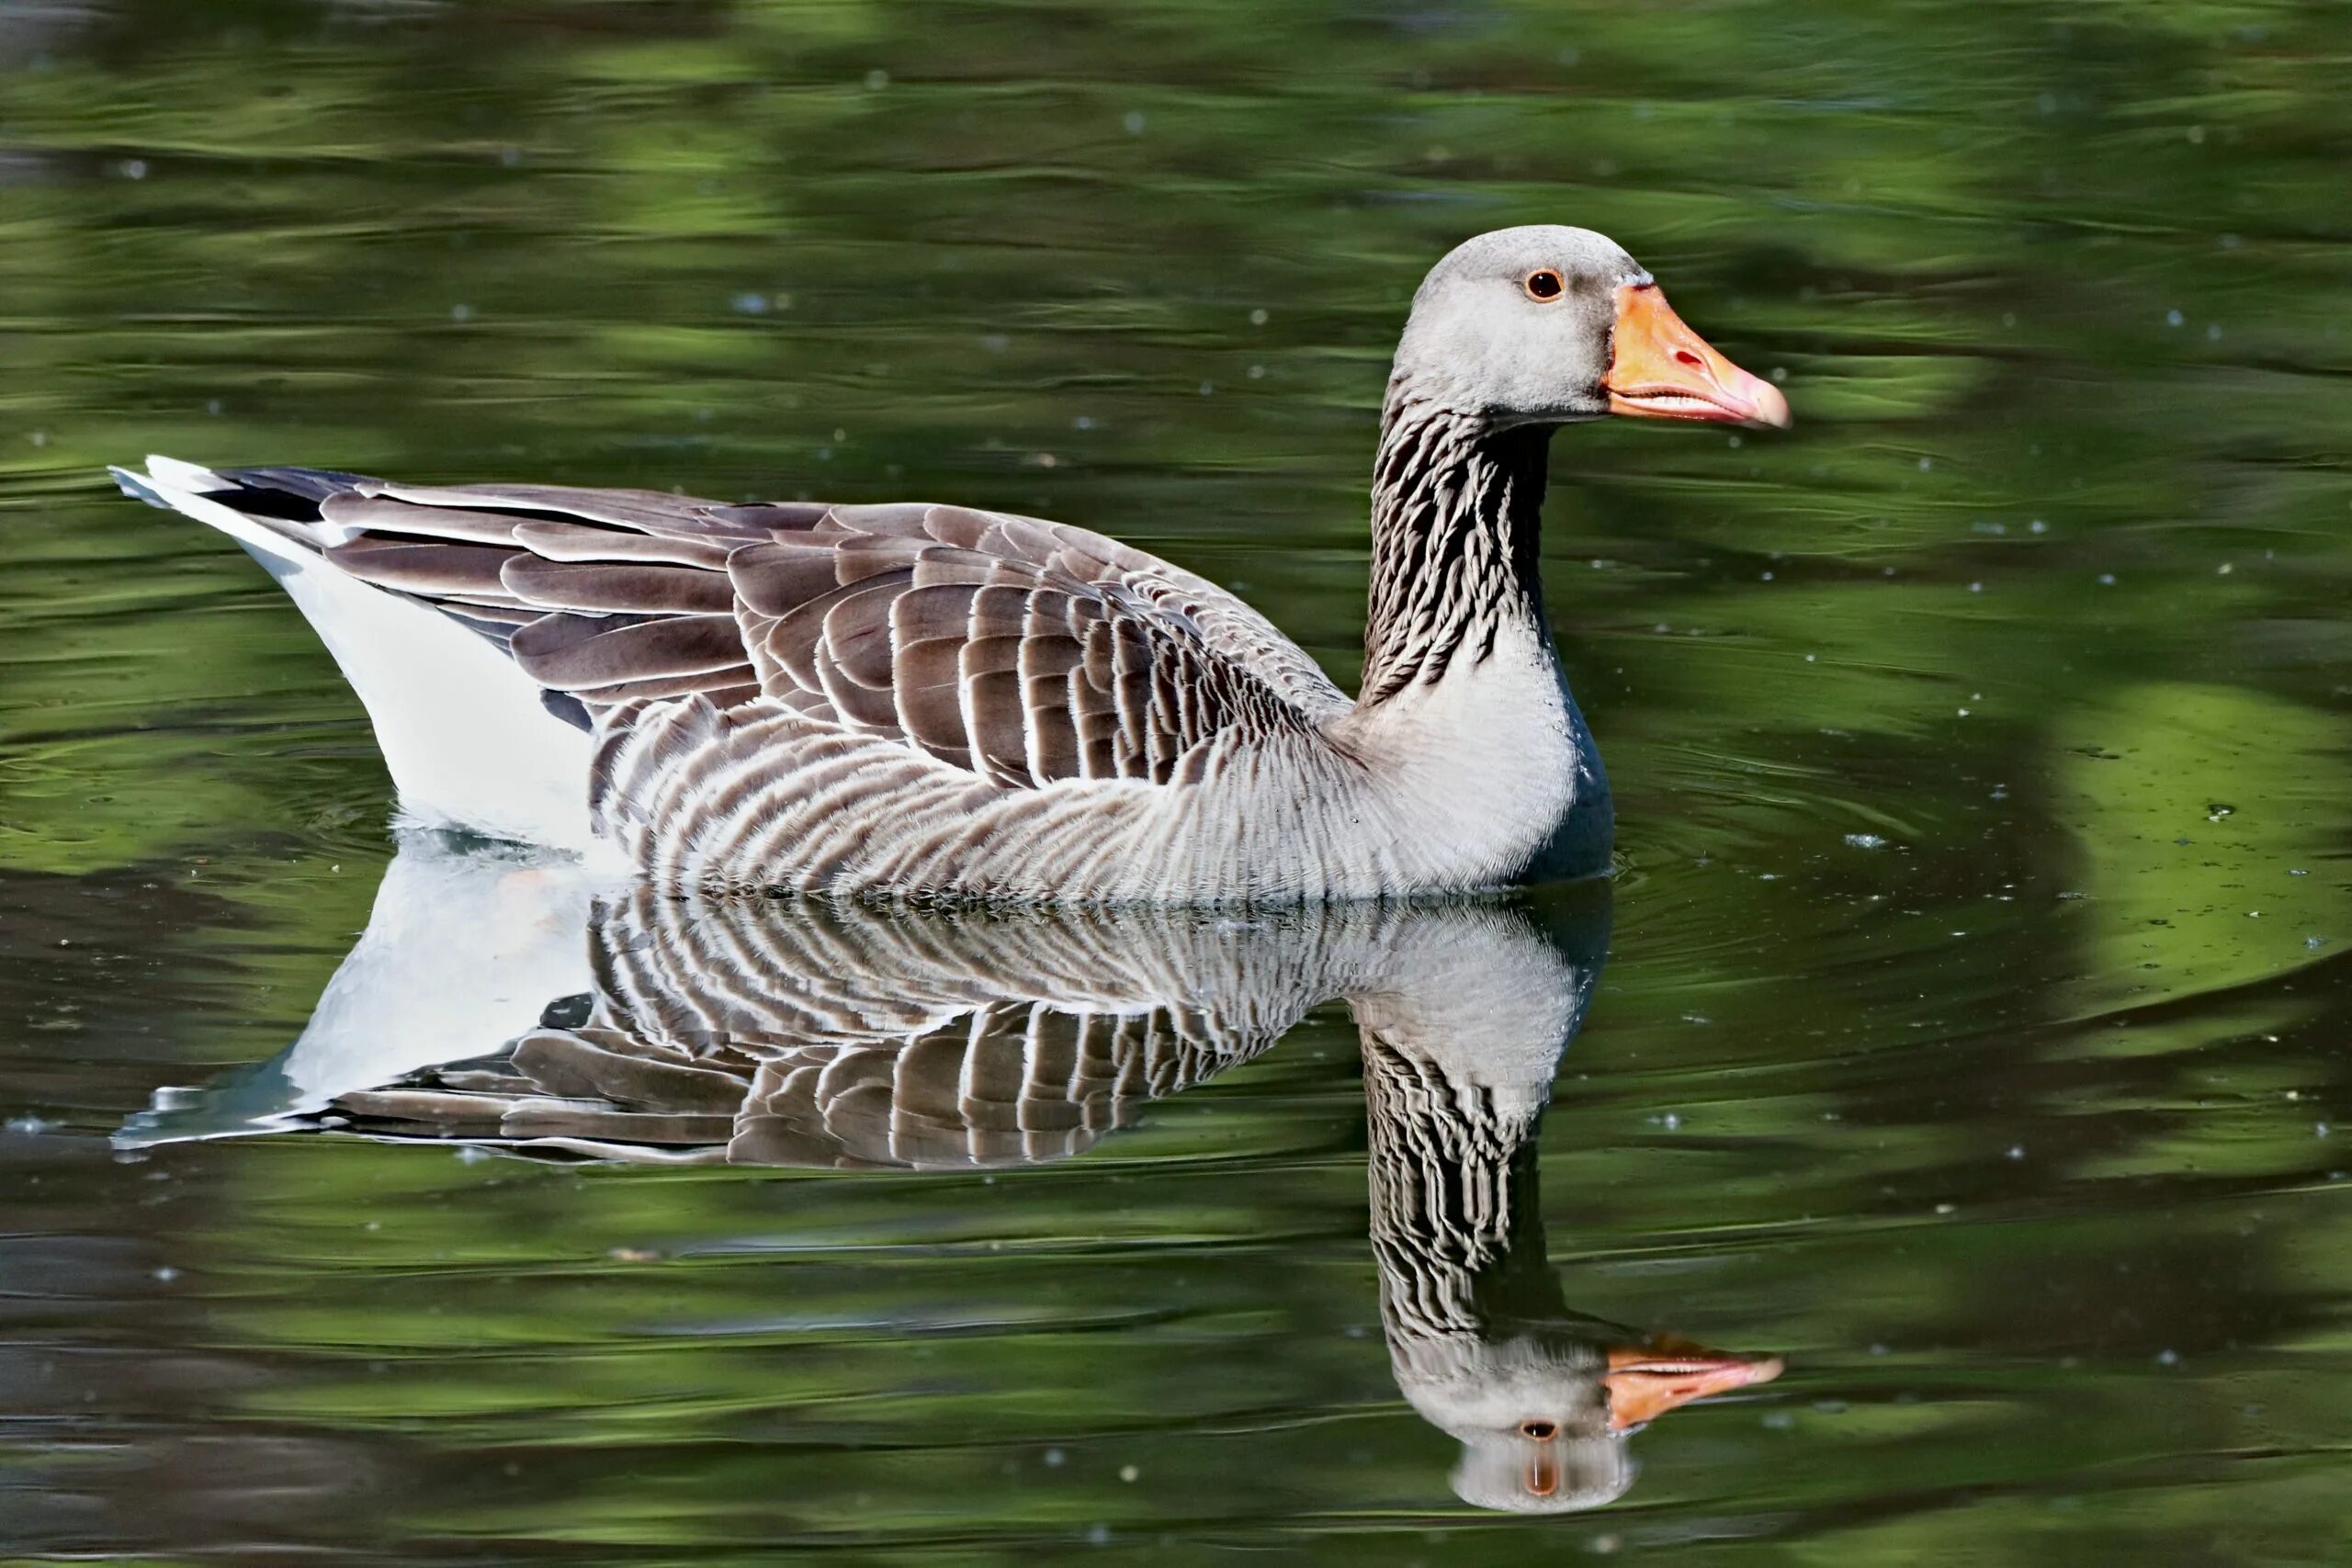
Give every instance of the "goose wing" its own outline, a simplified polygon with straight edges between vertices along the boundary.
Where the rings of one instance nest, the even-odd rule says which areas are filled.
[[[729,504],[656,492],[515,485],[421,487],[304,469],[221,469],[238,491],[212,498],[301,536],[352,577],[426,601],[502,644],[558,711],[585,726],[628,703],[699,694],[722,707],[760,695],[860,731],[888,736],[1009,788],[1074,779],[1179,780],[1221,735],[1309,729],[1348,704],[1311,659],[1239,600],[1191,573],[1091,531],[1031,518],[939,505]]]

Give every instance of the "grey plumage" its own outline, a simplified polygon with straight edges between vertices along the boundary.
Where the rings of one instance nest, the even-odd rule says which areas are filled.
[[[728,504],[656,492],[525,485],[420,486],[298,468],[209,469],[157,458],[125,488],[231,531],[288,582],[370,702],[405,807],[416,818],[579,848],[611,845],[664,888],[1039,901],[1283,902],[1462,890],[1605,868],[1612,823],[1605,777],[1562,676],[1541,602],[1536,540],[1548,431],[1628,404],[1609,384],[1615,314],[1650,278],[1613,243],[1582,230],[1528,227],[1478,237],[1440,262],[1416,296],[1385,404],[1373,499],[1374,544],[1363,694],[1353,703],[1260,614],[1203,579],[1088,529],[944,504]],[[380,639],[380,614],[307,578],[312,561],[484,638],[529,688],[470,714],[480,661],[440,648],[430,683]],[[588,733],[532,747],[514,726],[539,709]],[[1717,417],[1713,405],[1671,388],[1637,391],[1671,417]],[[538,769],[509,789],[499,767]]]

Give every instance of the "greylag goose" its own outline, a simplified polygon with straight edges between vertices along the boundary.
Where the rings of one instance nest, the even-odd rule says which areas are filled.
[[[726,504],[652,492],[518,485],[418,486],[306,468],[208,468],[162,457],[116,477],[128,492],[230,533],[290,592],[366,705],[408,818],[622,859],[661,887],[1032,900],[1247,902],[1372,897],[1477,888],[1603,869],[1614,826],[1605,774],[1556,657],[1539,591],[1537,532],[1551,430],[1608,414],[1786,427],[1786,400],[1712,349],[1671,311],[1652,277],[1612,241],[1581,229],[1536,225],[1480,235],[1444,256],[1417,291],[1387,386],[1373,480],[1371,591],[1361,694],[1351,703],[1306,654],[1236,596],[1148,554],[1072,525],[944,505]]]

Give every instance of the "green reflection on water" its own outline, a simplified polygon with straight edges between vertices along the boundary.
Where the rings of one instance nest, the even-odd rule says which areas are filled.
[[[0,1111],[62,1125],[0,1135],[12,1198],[0,1451],[0,1546],[169,1553],[234,1542],[711,1562],[820,1539],[872,1560],[992,1561],[1067,1549],[1182,1563],[1223,1548],[1396,1563],[1700,1545],[1724,1561],[2334,1562],[2344,1555],[2343,991],[2346,350],[2341,185],[2352,17],[2316,5],[1490,6],[309,6],[289,1],[0,8]],[[1404,1408],[1380,1353],[1352,1032],[1333,1014],[1070,1164],[1000,1179],[549,1171],[345,1142],[210,1145],[111,1165],[96,1140],[164,1084],[269,1057],[297,1033],[375,894],[386,786],[356,706],[276,590],[214,537],[105,491],[98,466],[140,453],[859,500],[938,495],[1096,525],[1237,586],[1348,681],[1361,628],[1363,477],[1387,349],[1420,269],[1464,231],[1527,220],[1581,221],[1623,240],[1736,360],[1785,373],[1800,426],[1785,440],[1595,427],[1558,441],[1544,568],[1571,676],[1611,765],[1625,857],[1611,967],[1542,1135],[1551,1260],[1580,1310],[1791,1357],[1756,1402],[1684,1411],[1639,1440],[1649,1472],[1612,1511],[1534,1524],[1452,1507],[1449,1442]]]

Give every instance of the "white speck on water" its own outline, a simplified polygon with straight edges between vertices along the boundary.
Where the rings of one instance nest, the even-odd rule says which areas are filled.
[[[2307,935],[2304,939],[2304,944],[2307,950],[2317,951],[2325,945],[2326,941],[2324,937],[2317,935]]]
[[[1089,431],[1094,428],[1094,421],[1091,416],[1080,415],[1072,419],[1072,428],[1080,431]]]
[[[1124,118],[1122,122],[1125,130],[1129,135],[1140,135],[1148,125],[1146,117],[1141,111],[1129,111]]]
[[[1956,1212],[1956,1205],[1950,1202],[1943,1202],[1936,1205],[1934,1211],[1938,1215],[1949,1215]]]
[[[2209,341],[2219,342],[2223,335],[2222,329],[2219,323],[2210,323],[2205,330],[2205,335]]]
[[[1669,1131],[1678,1130],[1681,1124],[1681,1120],[1678,1114],[1670,1112],[1664,1115],[1661,1120],[1663,1126]]]
[[[223,404],[220,399],[208,399],[204,409],[209,416],[218,417],[223,411]]]
[[[134,181],[143,180],[148,172],[148,165],[144,160],[136,158],[122,160],[118,166],[123,177]]]
[[[1968,707],[1963,706],[1956,709],[1956,716],[1962,718],[1970,716],[1971,711]]]
[[[2021,1145],[2012,1145],[2007,1152],[2007,1157],[2013,1161],[2022,1161],[2025,1157],[2025,1148]]]
[[[755,291],[746,291],[734,295],[729,302],[730,310],[739,314],[754,316],[766,314],[770,309],[770,302],[766,296]]]
[[[2041,535],[2047,532],[2048,525],[2045,521],[2038,518],[2030,520],[2029,526],[2030,532],[2036,535]]]
[[[466,1145],[456,1150],[456,1158],[461,1163],[469,1165],[482,1162],[492,1157],[488,1150],[473,1145]]]
[[[2231,575],[2233,570],[2233,563],[2224,562],[2217,570],[2217,575]]]
[[[1207,397],[1214,395],[1216,389],[1213,382],[1204,380],[1197,386],[1197,392],[1199,396]]]
[[[1804,656],[1804,661],[1810,663],[1816,662],[1816,655],[1808,653]]]
[[[1773,1430],[1789,1430],[1795,1422],[1793,1413],[1786,1410],[1772,1410],[1761,1415],[1760,1423],[1764,1427]]]
[[[868,71],[864,79],[864,85],[867,91],[880,91],[889,86],[890,77],[887,72],[878,68]]]
[[[1857,832],[1844,835],[1843,841],[1850,847],[1864,850],[1876,850],[1883,847],[1888,840],[1878,835],[1867,832]]]
[[[1118,1472],[1119,1478],[1123,1483],[1133,1483],[1139,1480],[1140,1471],[1136,1465],[1131,1463],[1122,1466]]]
[[[30,1136],[39,1135],[49,1131],[56,1124],[52,1122],[34,1114],[23,1114],[7,1120],[4,1127],[8,1133]]]
[[[470,304],[458,303],[451,306],[449,313],[451,321],[461,323],[471,321],[474,311]]]
[[[2314,1123],[2314,1134],[2317,1138],[2324,1139],[2330,1136],[2331,1130],[2330,1124],[2324,1122]]]
[[[1759,573],[1759,580],[1768,582],[1773,581],[1774,574],[1769,570]]]
[[[1060,1448],[1047,1448],[1043,1456],[1043,1461],[1048,1469],[1059,1469],[1066,1461],[1066,1454]]]
[[[2177,328],[2183,325],[2185,318],[2179,310],[2176,309],[2167,311],[2165,319],[2167,324],[2172,327]]]
[[[1253,326],[1264,326],[1271,318],[1267,310],[1261,307],[1254,309],[1250,312],[1249,321]]]
[[[175,1281],[179,1277],[180,1271],[175,1267],[164,1265],[153,1269],[153,1276],[157,1281],[167,1284]]]
[[[1265,372],[1265,367],[1261,365],[1253,364],[1248,367],[1247,375],[1249,379],[1255,380],[1263,378]]]
[[[2180,1358],[2177,1351],[2167,1348],[2157,1353],[2154,1359],[2159,1366],[2171,1367],[2178,1364]]]
[[[1785,367],[1774,366],[1770,372],[1770,378],[1777,384],[1785,382],[1788,373]]]
[[[1973,581],[1967,585],[1969,592],[1975,593],[1982,593],[1984,590],[1984,583],[1980,581]]]
[[[2308,874],[2307,869],[2300,868],[2290,868],[2289,874],[2292,876],[2304,876]]]
[[[1933,467],[1933,459],[1925,456],[1917,459],[1917,467],[1919,471],[1924,472],[1930,471]]]
[[[2115,585],[2117,579],[2114,573],[2100,573],[2097,580],[2100,585],[2110,586]]]

